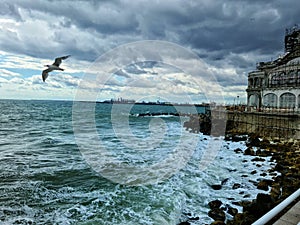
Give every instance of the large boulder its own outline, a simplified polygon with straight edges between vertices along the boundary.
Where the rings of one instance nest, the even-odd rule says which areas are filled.
[[[225,221],[225,212],[222,210],[218,208],[214,208],[216,209],[213,209],[208,212],[208,216],[215,220],[216,221]]]
[[[234,208],[230,206],[229,206],[227,210],[227,213],[233,216],[234,216],[238,213],[238,209]]]
[[[274,207],[274,202],[271,196],[268,194],[259,193],[257,196],[255,200],[254,200],[249,204],[243,206],[243,210],[244,212],[248,212],[251,214],[256,216],[256,218],[258,218],[262,216]]]
[[[215,200],[208,203],[208,204],[211,210],[212,209],[220,208],[220,207],[222,204],[223,203],[219,200]]]

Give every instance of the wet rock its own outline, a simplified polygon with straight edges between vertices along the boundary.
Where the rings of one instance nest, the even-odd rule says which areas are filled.
[[[198,115],[194,115],[190,116],[189,121],[187,121],[184,123],[184,127],[194,133],[198,133],[200,132],[206,135],[210,135],[212,128],[212,124],[211,120],[210,115],[204,114],[200,114]],[[213,121],[216,123],[213,125],[217,126],[216,121]],[[221,128],[220,130],[222,130]]]
[[[277,163],[275,167],[275,170],[280,171],[282,171],[286,169],[286,166],[281,163]],[[277,158],[277,160],[278,160],[278,159]]]
[[[256,186],[258,185],[258,182],[256,181],[250,180],[248,181],[252,183]]]
[[[188,221],[187,222],[191,220],[195,220],[193,221],[198,220],[201,219],[197,216],[195,217],[190,213],[183,212],[183,213],[188,219]]]
[[[271,152],[264,150],[259,149],[256,151],[256,155],[262,157],[266,157],[271,155]]]
[[[260,156],[260,155],[262,151],[261,149],[257,149],[256,151],[256,155],[259,156]]]
[[[237,183],[235,183],[232,187],[232,189],[237,189],[241,187],[241,184]]]
[[[221,185],[222,185],[226,184],[229,179],[230,178],[228,178],[224,179],[221,183]]]
[[[183,212],[184,215],[188,217],[191,216],[192,216],[192,214],[188,212],[187,214],[187,212]]]
[[[251,202],[250,204],[246,205],[243,206],[243,211],[246,212],[251,213],[249,214],[255,215],[256,219],[260,217],[269,211],[274,205],[274,203],[270,195],[261,193],[258,193],[256,199]]]
[[[257,185],[257,189],[268,191],[269,187],[273,182],[274,181],[270,180],[264,179],[266,180],[261,180]]]
[[[234,208],[229,206],[227,212],[229,214],[233,216],[234,216],[238,213],[238,209]]]
[[[252,147],[248,147],[244,152],[244,155],[248,155],[255,156],[255,153]]]
[[[277,173],[275,172],[270,172],[269,175],[272,176],[277,176]]]
[[[222,221],[215,221],[210,224],[211,225],[227,225]]]
[[[259,161],[262,162],[266,160],[264,158],[256,157],[251,160],[253,162]]]
[[[272,199],[276,200],[280,198],[281,194],[281,188],[279,184],[274,184],[271,189],[270,194],[272,198]]]
[[[225,212],[223,210],[216,208],[214,209],[213,209],[208,212],[208,216],[210,217],[216,221],[225,221]]]
[[[227,224],[228,225],[249,225],[256,221],[256,218],[254,216],[247,213],[239,213],[235,215],[233,220],[232,221],[228,221]]]
[[[215,190],[221,190],[222,186],[223,185],[216,184],[215,185],[211,185],[211,187]]]
[[[268,191],[269,187],[267,183],[263,181],[260,181],[257,186],[257,189]]]
[[[240,206],[243,206],[241,207],[245,208],[251,205],[252,203],[252,201],[246,200],[240,202]]]
[[[243,151],[239,148],[238,148],[233,151],[236,153],[242,153]]]
[[[241,206],[241,202],[235,202],[237,201],[231,203],[234,205]]]
[[[200,217],[189,217],[189,220],[191,220],[195,221],[200,219]]]
[[[257,173],[258,172],[255,170],[250,173],[253,175]]]
[[[225,139],[228,140],[230,140],[234,142],[246,141],[248,139],[246,135],[228,135],[230,134],[226,135]]]
[[[259,147],[261,142],[258,135],[254,134],[255,135],[252,135],[248,138],[247,143],[248,146],[254,146]]]
[[[189,225],[191,224],[187,221],[183,222],[182,222],[177,225]]]
[[[208,203],[208,204],[211,210],[212,209],[220,208],[220,207],[222,204],[223,203],[219,200],[215,200]]]

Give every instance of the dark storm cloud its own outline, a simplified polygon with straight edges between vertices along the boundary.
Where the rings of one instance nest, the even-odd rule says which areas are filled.
[[[0,11],[0,15],[3,16],[7,16],[13,18],[17,19],[15,20],[20,20],[21,18],[20,13],[19,15],[18,9],[15,5],[8,2],[5,2],[1,4]]]
[[[203,56],[213,60],[223,59],[229,52],[240,53],[251,51],[259,51],[263,54],[270,54],[283,50],[282,42],[285,28],[293,25],[299,21],[298,9],[300,8],[298,1],[234,1],[230,0],[200,1],[191,0],[183,1],[174,0],[158,1],[102,1],[36,1],[6,0],[1,9],[0,14],[16,18],[17,21],[21,18],[19,11],[28,11],[33,19],[40,20],[39,13],[61,18],[59,24],[54,24],[55,21],[46,21],[53,29],[54,36],[53,43],[62,42],[67,50],[74,54],[78,58],[88,58],[88,55],[98,54],[106,50],[106,44],[110,47],[136,40],[153,39],[171,41],[196,50],[208,51]],[[73,34],[65,34],[73,37],[74,43],[63,43],[64,35],[63,29],[71,27],[75,26],[80,30],[87,32],[104,42],[95,47],[103,49],[86,51],[79,44],[85,40]],[[210,58],[210,54],[217,55]],[[13,42],[8,45],[13,47]]]
[[[219,83],[224,87],[231,85],[247,85],[247,72],[254,70],[257,62],[273,59],[284,52],[284,37],[286,29],[300,22],[300,1],[292,0],[275,0],[271,1],[253,0],[161,0],[154,1],[140,0],[136,1],[122,0],[105,1],[87,0],[78,1],[64,0],[40,1],[10,0],[3,0],[0,12],[0,19],[14,18],[16,25],[10,29],[0,26],[0,49],[5,51],[32,56],[38,58],[53,58],[61,54],[71,54],[74,59],[93,61],[107,51],[122,44],[136,41],[153,39],[174,42],[193,51],[210,66],[221,69],[215,75]],[[159,64],[131,65],[115,73],[120,77],[129,78],[134,74],[142,74],[155,72],[152,68],[159,68]],[[227,73],[221,72],[229,67],[235,69],[231,76]],[[76,86],[76,83],[71,83],[66,86]]]

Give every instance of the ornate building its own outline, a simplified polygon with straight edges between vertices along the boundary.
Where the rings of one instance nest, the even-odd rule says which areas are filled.
[[[260,108],[264,107],[273,108],[282,108],[287,109],[300,110],[300,29],[296,26],[291,29],[286,29],[285,42],[285,51],[284,55],[273,61],[265,62],[261,62],[257,64],[257,69],[248,74],[248,81],[247,96],[248,106]]]

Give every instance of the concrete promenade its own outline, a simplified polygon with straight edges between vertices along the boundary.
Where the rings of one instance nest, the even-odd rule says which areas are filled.
[[[272,225],[300,225],[300,201],[297,202],[299,203],[297,203],[282,216]]]

